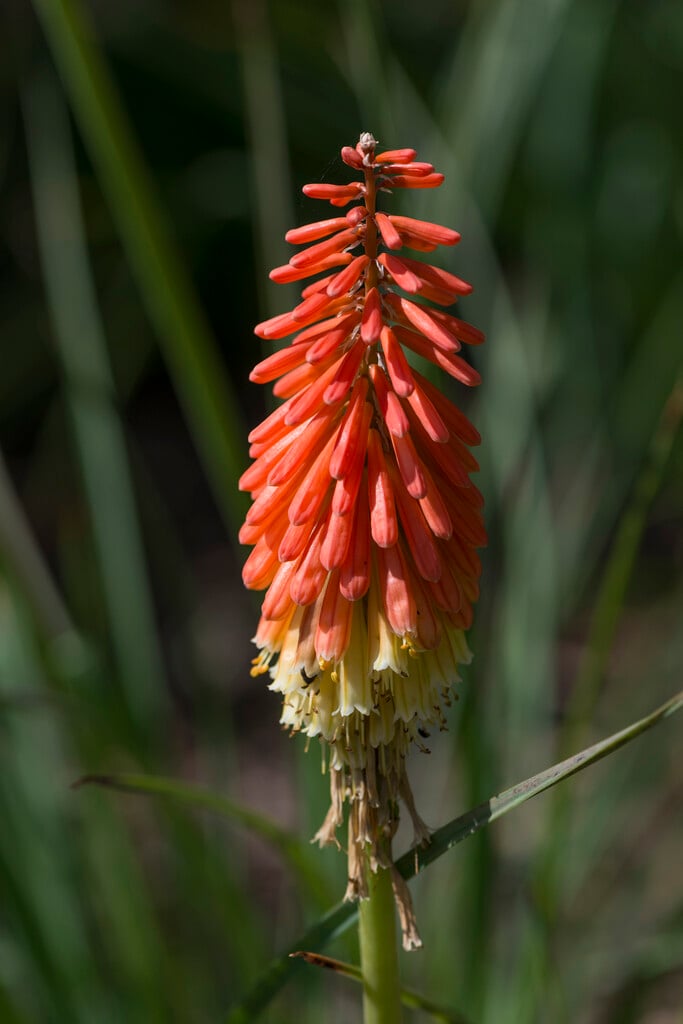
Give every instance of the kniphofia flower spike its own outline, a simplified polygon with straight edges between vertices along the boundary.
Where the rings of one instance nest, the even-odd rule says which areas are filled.
[[[254,333],[268,341],[293,336],[291,344],[257,364],[250,379],[260,384],[277,380],[273,391],[284,402],[250,434],[252,464],[239,483],[254,499],[239,538],[253,547],[242,574],[248,588],[267,589],[255,641],[260,651],[251,673],[270,673],[270,688],[283,694],[282,725],[320,739],[327,750],[332,794],[330,811],[316,837],[322,844],[334,842],[348,800],[348,899],[367,894],[367,869],[391,866],[390,843],[397,826],[399,797],[412,817],[418,842],[428,841],[428,831],[416,812],[405,768],[406,755],[413,743],[420,748],[430,726],[444,727],[443,710],[462,664],[471,660],[464,632],[471,624],[480,566],[476,548],[485,544],[481,495],[468,476],[479,467],[468,448],[481,440],[467,418],[406,358],[406,349],[431,362],[467,386],[479,384],[479,374],[457,353],[484,340],[480,331],[444,310],[472,288],[453,274],[407,255],[407,249],[424,253],[459,242],[458,232],[434,224],[378,211],[377,198],[398,188],[437,188],[444,179],[410,149],[377,152],[374,137],[365,132],[356,147],[343,147],[341,159],[363,177],[348,184],[306,184],[304,194],[350,211],[289,231],[287,241],[305,246],[269,276],[278,283],[312,278],[295,309],[259,324]],[[405,884],[394,871],[394,885],[407,949],[420,945]]]

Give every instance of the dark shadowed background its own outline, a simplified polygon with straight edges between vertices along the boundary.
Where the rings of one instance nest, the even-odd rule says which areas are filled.
[[[683,657],[683,444],[679,433],[683,353],[682,184],[683,6],[673,0],[527,0],[311,3],[257,0],[5,0],[0,9],[0,877],[0,1021],[81,1024],[221,1021],[266,962],[343,893],[345,857],[306,849],[299,871],[251,829],[171,800],[69,785],[87,773],[146,772],[208,787],[278,822],[305,846],[327,807],[319,751],[279,732],[279,700],[248,673],[259,598],[242,590],[237,529],[246,505],[235,484],[247,458],[246,434],[270,406],[267,390],[248,383],[249,368],[270,350],[251,333],[254,323],[291,306],[294,289],[270,283],[267,270],[289,259],[286,228],[328,215],[329,207],[300,195],[306,181],[350,179],[338,150],[370,129],[385,148],[412,147],[447,176],[443,188],[393,200],[394,208],[459,229],[464,240],[436,261],[475,284],[462,314],[487,332],[488,344],[471,355],[484,380],[476,395],[444,383],[483,434],[478,485],[486,495],[489,534],[472,650],[448,733],[431,737],[432,755],[413,755],[412,774],[419,808],[433,827],[652,709],[680,688]],[[425,949],[402,959],[405,981],[475,1024],[676,1024],[683,1010],[683,764],[677,719],[448,853],[413,888]],[[270,1022],[347,1022],[361,1013],[354,984],[311,967],[301,971],[263,1016]],[[352,936],[327,951],[356,961]]]

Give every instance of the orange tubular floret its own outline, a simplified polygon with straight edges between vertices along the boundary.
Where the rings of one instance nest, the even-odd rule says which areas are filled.
[[[296,310],[289,313],[279,315],[257,325],[253,330],[256,335],[267,340],[277,340],[299,331],[308,325],[320,320],[323,313],[319,308],[321,302],[313,303],[310,299],[299,305]],[[325,300],[325,312],[333,313],[343,309],[345,302],[344,298],[333,300],[323,296]],[[306,304],[307,308],[303,309]]]
[[[308,547],[292,577],[290,585],[290,596],[295,603],[302,606],[308,605],[315,601],[321,592],[327,576],[327,572],[320,562],[320,550],[324,529],[324,523],[319,523]]]
[[[275,384],[273,388],[273,394],[280,398],[289,398],[295,396],[312,383],[320,371],[331,365],[335,357],[333,352],[327,358],[321,366],[314,367],[306,361],[281,377]]]
[[[348,228],[337,233],[330,238],[307,248],[292,256],[289,262],[295,268],[299,269],[316,264],[329,255],[355,245],[361,241],[358,229]]]
[[[297,468],[296,472],[280,487],[265,486],[255,498],[244,520],[251,525],[264,524],[270,520],[274,503],[286,507],[299,484],[306,470],[306,465]]]
[[[450,246],[457,244],[460,240],[460,234],[455,230],[429,222],[398,215],[391,215],[390,219],[394,227],[401,233],[406,232],[434,244]]]
[[[422,252],[432,252],[439,247],[437,242],[430,242],[418,236],[406,231],[401,231],[401,237],[404,245],[411,249]]]
[[[409,330],[405,330],[399,327],[394,327],[394,333],[401,344],[411,349],[431,362],[440,367],[452,376],[471,386],[475,386],[480,383],[480,374],[461,358],[456,355],[447,354],[432,344],[420,334]]]
[[[373,410],[366,400],[368,389],[368,378],[360,378],[354,387],[348,408],[337,435],[335,447],[330,462],[330,475],[336,480],[342,479],[352,471],[358,459],[363,460],[367,446],[368,431]]]
[[[239,536],[240,543],[253,545],[263,536],[271,548],[279,547],[279,538],[285,531],[287,527],[286,510],[281,509],[278,504],[274,504],[268,517],[262,522],[254,525],[245,522],[240,529]],[[275,536],[278,540],[274,541]]]
[[[259,455],[248,469],[241,475],[238,484],[240,490],[252,492],[265,486],[268,481],[274,465],[280,463],[292,449],[305,428],[301,425],[279,439],[274,444],[267,446],[263,452]]]
[[[306,358],[307,349],[302,346],[301,348],[286,348],[278,351],[257,364],[249,375],[250,382],[258,383],[267,383],[274,380],[290,370],[300,365]]]
[[[278,557],[281,563],[287,563],[298,560],[305,550],[310,540],[312,531],[311,523],[306,522],[302,524],[296,525],[290,523],[283,534],[278,547]]]
[[[301,268],[296,268],[289,264],[274,268],[269,275],[270,279],[277,283],[289,283],[303,279],[333,267],[343,266],[351,262],[353,258],[351,253],[345,252],[332,254],[314,265]]]
[[[295,332],[300,325],[293,318],[291,313],[280,314],[256,325],[254,329],[254,334],[264,339],[278,339],[287,335]]]
[[[310,295],[294,308],[292,312],[292,317],[298,322],[302,324],[318,320],[328,313],[339,308],[339,299],[335,297],[330,297],[324,292],[320,293],[318,292]]]
[[[359,182],[355,182],[345,185],[339,185],[323,183],[313,183],[305,185],[302,190],[304,194],[310,198],[344,201],[345,203],[358,196],[364,191],[364,186]]]
[[[285,419],[289,410],[290,402],[285,402],[277,408],[260,424],[249,433],[248,440],[252,445],[268,443],[272,442],[289,431],[289,427],[285,423]]]
[[[357,282],[370,263],[369,257],[363,254],[354,258],[350,264],[343,270],[331,277],[326,289],[328,296],[335,297],[339,296],[350,291]]]
[[[385,372],[375,363],[369,369],[375,395],[382,418],[391,434],[398,437],[403,436],[409,429],[409,423],[405,412],[395,392],[389,388]]]
[[[457,435],[466,446],[478,446],[481,442],[480,434],[463,413],[448,399],[444,396],[434,384],[416,371],[414,371],[415,380],[436,407],[451,433]]]
[[[448,479],[457,487],[466,488],[470,486],[468,471],[463,465],[459,453],[453,448],[453,437],[448,444],[434,443],[425,433],[419,434],[419,420],[418,427],[415,431],[417,443],[421,459],[421,464],[436,473],[439,479]],[[421,498],[426,496],[428,490],[423,470],[421,477],[423,484],[422,494],[412,496]]]
[[[357,498],[363,473],[363,461],[359,459],[354,462],[351,472],[336,482],[332,498],[332,512],[340,515],[346,515],[352,510]]]
[[[302,298],[307,298],[325,291],[330,283],[335,279],[336,274],[332,274],[313,282],[303,288],[301,292]]]
[[[392,477],[395,498],[401,524],[412,555],[419,573],[425,580],[438,581],[442,571],[441,561],[433,535],[421,511],[419,504],[407,493],[394,471]]]
[[[389,217],[381,213],[375,213],[375,221],[385,243],[390,249],[400,249],[404,245],[400,234]]]
[[[409,433],[402,437],[397,437],[390,435],[400,474],[408,493],[414,498],[418,499],[426,496],[427,488],[421,461]]]
[[[387,150],[375,155],[375,162],[379,164],[394,163],[403,164],[412,162],[417,155],[417,153],[414,149],[404,148],[405,149]]]
[[[363,475],[359,483],[358,499],[353,514],[353,543],[349,545],[346,558],[341,568],[340,577],[340,591],[350,601],[360,600],[368,591],[370,584],[371,562],[370,529],[367,501],[367,485]]]
[[[381,303],[379,293],[376,287],[372,287],[365,297],[363,312],[361,323],[361,337],[365,344],[373,344],[379,339],[382,326],[382,318]]]
[[[374,429],[369,432],[368,449],[368,493],[370,516],[370,527],[373,539],[379,547],[389,547],[395,544],[398,538],[398,525],[393,490],[379,435]]]
[[[456,613],[460,610],[462,603],[462,594],[447,561],[443,561],[442,574],[439,581],[428,583],[429,591],[433,596],[439,609],[451,613]]]
[[[310,521],[316,517],[324,501],[331,484],[331,479],[329,471],[329,463],[336,439],[336,433],[327,442],[310,467],[288,508],[289,521],[294,525],[299,525]]]
[[[362,157],[354,147],[344,146],[341,150],[341,157],[344,162],[355,169],[362,169],[363,165]]]
[[[278,564],[277,553],[273,551],[262,536],[257,542],[245,563],[242,572],[243,582],[248,589],[263,589],[271,583],[277,571]]]
[[[407,398],[412,392],[415,385],[411,369],[392,329],[385,326],[381,332],[381,344],[391,382],[396,394]]]
[[[390,303],[393,312],[397,318],[413,327],[439,349],[447,353],[453,353],[459,350],[461,346],[457,337],[436,321],[434,315],[437,311],[428,310],[424,307],[399,296],[391,296]]]
[[[395,545],[391,548],[376,548],[376,560],[380,592],[385,613],[392,629],[399,637],[415,636],[417,632],[417,611],[414,597],[409,585],[407,566],[399,545]]]
[[[285,240],[292,244],[300,244],[315,241],[333,233],[334,232],[348,227],[348,223],[345,217],[337,217],[308,224],[288,231],[285,235]]]
[[[292,604],[290,593],[290,586],[292,577],[297,566],[297,562],[291,561],[280,564],[275,576],[269,587],[261,607],[261,613],[266,619],[279,620],[285,617]]]
[[[436,287],[462,295],[466,295],[472,293],[472,286],[466,282],[445,270],[407,257],[402,256],[401,261],[412,271],[426,283]]]
[[[416,604],[419,610],[417,626],[417,640],[421,650],[437,650],[443,634],[441,623],[441,616],[437,616],[428,595],[429,589],[434,583],[427,581],[409,567],[409,579],[415,593]],[[429,706],[425,704],[420,709],[421,713],[426,717],[429,712]]]
[[[416,177],[404,175],[394,175],[389,179],[391,187],[400,187],[414,189],[435,188],[440,186],[446,178],[442,173],[435,173]]]
[[[350,389],[354,381],[365,352],[363,345],[359,341],[355,341],[340,363],[336,373],[324,392],[323,399],[326,404],[331,405],[341,401]]]
[[[384,267],[391,277],[400,288],[411,293],[416,293],[420,288],[422,283],[420,278],[410,270],[404,260],[387,253],[382,253],[378,258],[378,262]]]
[[[343,356],[321,373],[317,380],[293,399],[286,413],[285,422],[288,426],[293,426],[307,419],[322,409],[325,404],[333,404],[323,402],[323,396],[328,386],[332,382],[343,363],[345,357]]]
[[[311,364],[319,365],[325,362],[327,356],[334,354],[339,347],[349,338],[352,328],[342,327],[320,336],[312,343],[306,355],[306,361]]]
[[[347,222],[351,227],[355,227],[363,221],[367,216],[368,212],[366,206],[356,206],[347,212],[345,216]]]
[[[335,571],[329,578],[323,599],[315,637],[315,648],[320,658],[326,661],[336,662],[341,659],[348,646],[350,637],[353,604],[342,595],[339,589],[339,574]]]
[[[434,168],[432,164],[424,162],[418,162],[412,161],[404,164],[389,164],[382,167],[381,172],[383,175],[397,173],[412,176],[424,176],[434,172]]]
[[[450,306],[457,301],[457,293],[445,291],[444,289],[437,288],[420,281],[420,286],[418,292],[419,296],[437,304],[443,306]]]
[[[434,319],[439,323],[443,325],[460,340],[468,344],[478,345],[484,342],[484,334],[477,328],[472,325],[441,310],[432,310],[431,312]]]
[[[337,429],[337,420],[338,410],[325,408],[307,423],[291,430],[293,442],[287,451],[278,460],[276,465],[271,469],[267,479],[268,484],[276,486],[285,482],[296,469],[307,462],[314,453],[320,450],[320,446],[328,441],[330,434]]]
[[[335,317],[328,318],[301,330],[292,344],[298,345],[315,338],[332,330],[339,330],[343,327],[347,327],[349,333],[356,324],[360,322],[361,315],[360,311],[354,310],[345,313],[341,313]]]
[[[448,540],[453,534],[453,523],[447,506],[430,473],[426,472],[427,490],[426,496],[418,501],[426,522],[434,535],[443,540]]]
[[[328,570],[337,569],[343,565],[349,549],[354,521],[354,517],[351,513],[342,515],[333,512],[329,517],[324,540],[321,547],[321,563]]]
[[[436,442],[444,443],[448,441],[450,436],[448,429],[436,408],[421,388],[415,383],[415,387],[407,399],[414,413],[431,439]]]

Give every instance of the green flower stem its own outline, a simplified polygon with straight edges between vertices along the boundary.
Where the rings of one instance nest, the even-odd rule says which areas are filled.
[[[369,872],[370,898],[359,902],[359,932],[361,963],[364,991],[363,1000],[364,1024],[398,1024],[401,1019],[401,1010],[395,913],[390,871],[386,869],[380,869],[375,873]]]

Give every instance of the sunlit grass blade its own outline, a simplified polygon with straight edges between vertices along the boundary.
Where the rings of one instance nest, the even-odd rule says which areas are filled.
[[[457,1011],[442,1006],[412,989],[402,988],[400,992],[401,1003],[409,1008],[421,1010],[430,1015],[434,1020],[448,1024],[468,1024],[466,1018]],[[304,951],[297,951],[290,954],[290,958],[301,958],[305,963],[323,968],[362,984],[363,980],[362,972],[359,966],[321,955]]]
[[[408,851],[395,864],[404,878],[410,879],[434,862],[455,845],[475,834],[484,827],[529,800],[612,753],[683,708],[683,690],[650,714],[607,738],[512,787],[438,829],[427,847]],[[356,921],[357,905],[342,902],[333,908],[294,943],[286,953],[272,961],[260,977],[257,984],[227,1017],[227,1024],[247,1024],[261,1012],[300,965],[289,957],[289,952],[318,948],[341,934]]]
[[[238,823],[260,837],[280,853],[283,858],[296,872],[320,904],[327,901],[327,887],[308,847],[303,845],[301,841],[271,819],[226,797],[203,788],[172,779],[148,775],[126,774],[87,775],[77,781],[74,786],[94,785],[132,794],[160,797],[179,802],[195,810],[205,810]]]
[[[116,410],[116,399],[106,344],[88,258],[67,114],[54,77],[46,72],[32,81],[24,94],[24,114],[38,238],[49,305],[83,477],[119,677],[130,713],[139,726],[149,727],[164,704],[165,686],[144,556],[122,427]]]
[[[156,328],[169,370],[219,505],[229,526],[236,533],[246,505],[234,486],[243,465],[243,430],[236,411],[238,407],[205,317],[155,193],[155,189],[86,16],[84,5],[77,0],[35,0],[34,4],[68,93],[80,128],[108,200],[149,315]]]

